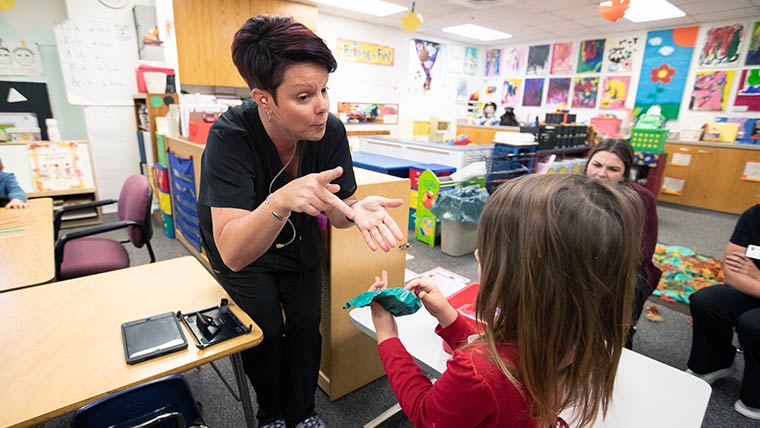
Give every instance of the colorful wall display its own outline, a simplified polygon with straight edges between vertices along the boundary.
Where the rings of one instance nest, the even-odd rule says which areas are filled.
[[[543,95],[545,78],[526,78],[525,83],[523,101],[522,106],[541,106]]]
[[[741,43],[744,31],[744,26],[740,24],[711,28],[707,30],[698,61],[698,66],[715,66],[728,64],[736,62],[738,59],[741,47]]]
[[[503,80],[502,91],[501,104],[515,107],[519,105],[520,99],[520,91],[522,83],[522,78],[509,78]]]
[[[745,65],[749,66],[756,65],[760,65],[760,22],[755,22],[753,26],[749,35],[749,47],[747,55],[745,62]]]
[[[416,56],[416,61],[411,61],[412,66],[415,71],[414,74],[414,78],[420,77],[424,76],[423,90],[429,90],[431,86],[433,75],[432,71],[436,61],[439,52],[442,44],[420,39],[413,39],[414,52]]]
[[[724,111],[726,103],[731,86],[734,70],[727,71],[701,71],[696,73],[695,81],[690,102],[689,109],[697,111]]]
[[[760,69],[752,69],[748,70],[742,70],[738,89],[734,103],[734,106],[742,106],[747,108],[747,111],[760,111]]]
[[[605,78],[604,83],[600,108],[613,110],[616,109],[624,109],[630,83],[631,76],[610,76]]]
[[[553,45],[552,52],[552,57],[550,73],[553,74],[572,74],[572,59],[573,43],[557,43]]]
[[[547,93],[545,106],[556,106],[561,104],[567,106],[569,102],[570,86],[571,82],[571,78],[550,78]]]
[[[394,63],[395,50],[391,47],[376,44],[344,39],[337,39],[337,55],[338,59],[356,62],[380,65],[392,66]]]
[[[504,49],[504,67],[503,72],[505,76],[522,74],[522,71],[525,67],[526,48],[522,47],[513,47]]]
[[[581,42],[579,51],[577,73],[597,73],[601,71],[603,55],[605,43],[605,39],[599,39],[597,40],[587,40]]]
[[[683,27],[678,29],[652,31],[648,33],[637,91],[634,113],[635,116],[656,104],[661,106],[663,115],[670,119],[677,119],[679,114],[681,100],[683,96],[690,63],[697,37],[698,27]]]
[[[502,50],[500,49],[486,49],[485,71],[484,75],[488,77],[495,76],[500,76],[500,70]]]
[[[338,102],[338,115],[343,122],[349,124],[398,124],[398,104],[366,103],[342,102]]]
[[[608,40],[606,44],[608,49],[605,54],[606,70],[612,73],[626,73],[632,71],[634,57],[638,49],[639,37],[628,37],[630,38],[614,39]]]
[[[548,60],[549,62],[550,45],[537,45],[535,46],[530,46],[528,52],[528,57],[526,69],[526,75],[545,75],[547,70]]]
[[[0,76],[34,76],[43,74],[42,62],[40,52],[37,44],[23,41],[16,41],[0,40]]]
[[[477,72],[477,48],[471,47],[465,47],[465,56],[464,73],[467,75],[474,76]]]
[[[574,81],[572,103],[572,108],[596,108],[596,104],[599,84],[599,77],[576,77]]]

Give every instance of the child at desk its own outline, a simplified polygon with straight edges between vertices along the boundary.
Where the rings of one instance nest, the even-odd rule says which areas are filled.
[[[533,427],[568,426],[558,415],[564,409],[574,407],[574,422],[581,426],[592,424],[600,409],[605,414],[611,400],[617,368],[631,322],[641,224],[641,205],[635,192],[621,186],[614,186],[579,175],[531,175],[502,184],[486,203],[478,228],[478,245],[475,256],[479,263],[480,286],[475,311],[481,327],[480,332],[453,308],[434,284],[417,278],[405,286],[419,297],[427,311],[440,322],[435,331],[455,350],[443,375],[433,384],[421,371],[398,338],[394,317],[375,301],[371,306],[380,357],[399,404],[415,427]],[[386,272],[369,289],[383,289],[387,284]]]
[[[3,172],[3,166],[2,159],[0,159],[0,206],[4,206],[11,209],[26,208],[27,195],[20,186],[12,173]]]

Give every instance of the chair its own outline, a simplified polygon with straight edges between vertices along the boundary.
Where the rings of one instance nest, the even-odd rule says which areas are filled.
[[[171,428],[205,427],[198,406],[186,381],[181,375],[171,375],[108,396],[79,408],[74,412],[71,422],[71,428],[143,428],[152,427]]]
[[[155,256],[150,242],[153,232],[150,216],[152,200],[152,189],[147,178],[143,175],[135,174],[128,177],[121,190],[118,202],[111,199],[64,207],[56,213],[54,219],[55,243],[55,252],[56,280],[64,280],[129,267],[130,263],[128,252],[123,244],[130,241],[135,247],[140,248],[145,244],[150,255],[151,263],[155,262]],[[62,216],[69,212],[108,205],[118,203],[118,222],[104,224],[68,233],[58,238]],[[92,237],[97,234],[127,228],[129,240],[121,242],[110,238]]]

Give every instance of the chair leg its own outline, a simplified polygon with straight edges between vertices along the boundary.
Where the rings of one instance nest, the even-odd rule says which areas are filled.
[[[153,263],[157,260],[156,259],[150,241],[146,241],[146,245],[149,252],[150,258],[150,262]]]

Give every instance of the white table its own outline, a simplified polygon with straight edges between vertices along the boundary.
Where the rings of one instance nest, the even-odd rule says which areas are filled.
[[[612,401],[605,420],[599,420],[594,424],[594,428],[639,428],[643,426],[653,426],[675,428],[697,428],[701,425],[711,393],[711,387],[705,381],[674,368],[624,348],[620,362]],[[442,339],[433,332],[438,322],[422,308],[415,314],[397,318],[399,337],[406,348],[424,372],[439,377],[446,369],[446,362],[450,356],[442,349]],[[350,320],[353,325],[369,336],[376,338],[369,307],[353,309],[350,313]],[[565,411],[561,414],[569,422],[572,411]],[[453,290],[442,290],[446,296]]]

